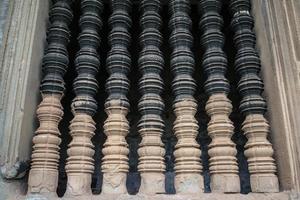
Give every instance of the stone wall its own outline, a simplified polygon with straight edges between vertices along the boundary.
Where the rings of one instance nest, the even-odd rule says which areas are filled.
[[[9,16],[9,0],[0,0],[0,6],[1,4],[0,11],[0,46],[1,48],[3,38],[6,34],[5,35],[5,30],[7,23],[6,24],[7,20],[7,19]]]
[[[45,38],[45,34],[49,5],[47,0],[29,0],[23,1],[15,0],[0,0],[1,15],[1,20],[6,19],[6,23],[1,22],[0,34],[4,33],[0,50],[0,151],[0,158],[1,174],[0,187],[1,199],[5,199],[14,193],[26,192],[20,188],[22,181],[13,180],[23,176],[28,166],[27,162],[30,157],[32,137],[36,127],[35,113],[36,107],[39,97],[39,91],[41,58],[43,54]],[[7,13],[3,15],[3,11]]]
[[[300,1],[296,0],[252,0],[252,11],[255,17],[257,40],[257,47],[260,52],[262,63],[262,74],[265,85],[265,93],[268,103],[269,116],[272,132],[270,136],[273,142],[275,149],[275,154],[277,162],[279,178],[282,190],[291,190],[300,191],[300,136],[299,132],[300,128],[300,105],[299,101],[300,91],[300,53],[299,49],[300,41]]]

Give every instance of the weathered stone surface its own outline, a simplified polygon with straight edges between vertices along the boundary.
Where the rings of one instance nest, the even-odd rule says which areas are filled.
[[[240,181],[238,173],[238,166],[237,164],[235,144],[231,140],[231,135],[232,137],[234,127],[228,116],[231,111],[232,107],[229,99],[223,94],[218,93],[211,95],[206,105],[207,113],[212,117],[208,125],[208,134],[212,137],[212,141],[209,145],[209,149],[208,152],[210,156],[209,163],[210,161],[210,175],[211,185],[212,192],[218,192],[229,193],[240,192]]]
[[[9,0],[0,0],[0,4],[2,5],[0,9],[0,47],[2,46],[3,36],[6,36],[6,32],[5,34],[6,28],[9,24],[7,19],[9,16]]]
[[[273,153],[273,149],[271,144],[266,138],[269,131],[269,126],[267,121],[262,115],[258,114],[251,114],[247,115],[242,127],[244,133],[248,139],[248,141],[245,146],[245,155],[248,159],[248,167],[250,175],[251,188],[253,192],[278,192],[278,185],[279,185],[277,176],[275,175],[276,171],[276,166],[272,157]]]
[[[68,176],[67,189],[65,196],[79,196],[84,195],[91,194],[91,182],[92,174],[94,171],[94,162],[93,157],[94,153],[93,146],[91,139],[94,134],[95,129],[95,123],[91,116],[86,114],[80,113],[76,113],[73,120],[71,122],[70,129],[70,133],[72,136],[72,140],[69,145],[68,152],[68,156],[66,167],[66,171]]]
[[[48,1],[41,2],[36,0],[30,0],[28,1],[9,1],[6,19],[5,28],[1,30],[4,34],[0,51],[0,119],[0,146],[1,152],[0,157],[1,173],[5,178],[14,179],[11,172],[18,168],[17,166],[23,165],[29,163],[31,148],[32,133],[36,130],[35,118],[36,118],[35,112],[39,95],[38,91],[40,79],[40,72],[41,58],[43,54],[44,42],[35,42],[45,40],[46,25],[48,8]],[[6,3],[1,4],[1,9],[6,9]],[[19,171],[14,174],[19,176]]]
[[[274,194],[251,194],[247,195],[239,194],[210,194],[188,195],[179,194],[173,195],[162,195],[164,194],[156,195],[147,195],[143,194],[131,195],[125,194],[121,195],[105,194],[89,196],[70,198],[64,198],[62,199],[69,200],[81,200],[82,198],[90,200],[106,200],[110,199],[119,200],[154,200],[158,199],[163,200],[258,200],[256,199],[265,200],[296,200],[298,199],[296,198],[300,196],[293,195],[286,193],[278,193]],[[38,200],[33,198],[32,198],[31,200]],[[46,200],[44,199],[38,199],[41,200]]]
[[[43,95],[43,100],[40,104],[37,111],[37,115],[40,121],[40,127],[37,129],[35,137],[33,139],[33,149],[31,161],[32,160],[30,174],[29,172],[28,187],[29,193],[55,193],[57,187],[58,179],[58,171],[59,149],[59,145],[61,141],[59,137],[60,133],[58,129],[58,124],[61,119],[63,114],[63,110],[62,106],[60,102],[61,98],[61,95]]]
[[[256,0],[252,0],[252,7],[251,11],[255,20],[255,30],[257,37],[257,48],[261,57],[262,67],[261,74],[265,84],[264,96],[266,97],[268,104],[268,114],[267,118],[270,120],[271,130],[270,138],[274,146],[276,162],[277,160],[278,177],[280,181],[280,188],[283,190],[294,190],[300,193],[300,140],[299,136],[300,124],[300,106],[299,102],[300,90],[300,80],[299,76],[300,72],[299,42],[300,18],[300,2],[296,1],[284,0],[280,1],[276,0],[266,0],[262,1]]]
[[[289,198],[289,194],[281,193],[277,194],[252,194],[248,195],[236,194],[211,194],[185,195],[181,194],[171,195],[140,195],[142,194],[134,195],[128,195],[112,196],[108,195],[108,196],[105,195],[95,196],[90,199],[106,199],[127,200],[153,200],[157,199],[164,200],[258,200],[256,199],[265,200],[288,200]]]

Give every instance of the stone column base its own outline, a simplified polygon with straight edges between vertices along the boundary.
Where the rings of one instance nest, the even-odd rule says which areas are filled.
[[[37,193],[42,194],[54,194],[56,197],[56,191],[58,183],[58,171],[56,170],[49,170],[31,169],[29,174],[28,187],[28,194],[33,194]]]
[[[92,180],[91,174],[68,174],[68,179],[66,192],[64,196],[68,197],[69,196],[79,196],[88,195],[92,195],[91,186],[91,178]]]
[[[201,174],[177,174],[175,177],[175,183],[176,194],[199,194],[204,192],[204,182],[203,178]]]
[[[252,192],[261,193],[265,193],[270,192],[268,193],[275,192],[279,192],[279,185],[277,176],[273,174],[268,174],[266,175],[261,174],[257,175],[252,175],[250,176],[250,180]]]
[[[139,193],[146,194],[160,194],[165,193],[165,178],[164,174],[160,173],[142,173],[141,176],[141,185],[139,191]]]
[[[210,181],[210,185],[212,192],[223,193],[239,193],[240,191],[240,180],[238,175],[232,174],[212,174],[210,177],[211,183]]]
[[[127,173],[103,173],[103,179],[102,190],[102,194],[126,194],[127,192],[126,183]]]

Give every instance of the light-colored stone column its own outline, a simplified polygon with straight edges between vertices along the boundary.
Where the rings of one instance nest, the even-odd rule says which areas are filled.
[[[271,143],[267,140],[267,136],[269,133],[269,126],[268,122],[263,115],[259,114],[248,114],[246,118],[242,125],[242,129],[248,140],[245,146],[245,155],[247,158],[248,163],[248,167],[250,174],[250,178],[251,188],[253,192],[279,192],[279,185],[277,176],[275,175],[276,171],[276,166],[274,162],[274,158],[272,157],[274,152]]]
[[[62,118],[63,114],[63,109],[60,101],[61,99],[61,95],[53,95],[43,95],[43,100],[38,107],[37,112],[37,116],[40,122],[40,125],[36,132],[36,134],[33,139],[33,149],[31,161],[32,162],[28,182],[28,193],[55,193],[57,188],[58,180],[58,172],[59,150],[59,145],[61,141],[60,137],[60,133],[58,129],[58,125]]]
[[[129,168],[128,163],[128,156],[129,152],[128,145],[125,138],[127,136],[129,129],[129,123],[126,117],[128,110],[124,105],[123,107],[119,100],[114,100],[109,102],[109,106],[105,110],[108,116],[105,122],[104,127],[104,131],[107,136],[107,139],[104,145],[102,152],[104,155],[102,164],[103,178],[102,193],[127,193],[126,184],[127,173]]]
[[[92,178],[92,174],[94,171],[94,161],[93,157],[94,153],[93,147],[94,147],[91,141],[92,136],[94,136],[94,132],[96,128],[95,123],[91,116],[87,114],[77,113],[74,118],[71,122],[70,129],[70,133],[72,137],[72,141],[69,145],[68,151],[68,156],[66,167],[65,166],[68,177],[67,188],[65,195],[66,197],[70,197],[87,196],[92,194],[91,187]]]
[[[209,148],[208,153],[210,157],[209,162],[210,178],[211,182],[210,184],[212,192],[235,193],[240,192],[240,181],[238,173],[238,167],[236,155],[237,151],[234,144],[231,139],[234,129],[233,124],[228,117],[232,110],[232,106],[230,101],[226,95],[221,93],[217,93],[210,96],[207,102],[206,106],[206,110],[208,114],[211,118],[208,124],[208,135],[212,138],[212,142],[209,144]]]
[[[129,89],[129,81],[127,76],[131,66],[131,58],[128,49],[131,39],[129,30],[131,26],[131,18],[129,14],[131,7],[131,0],[110,0],[112,13],[109,19],[111,30],[108,38],[111,48],[108,54],[107,63],[107,69],[110,75],[106,84],[106,89],[108,93],[108,97],[105,104],[105,112],[107,113],[108,117],[104,123],[104,132],[107,137],[102,150],[103,155],[101,168],[103,173],[102,193],[127,193],[126,184],[127,173],[129,168],[128,161],[128,156],[129,152],[128,145],[125,138],[129,131],[129,123],[126,118],[129,108],[129,102],[127,98],[127,94]]]
[[[175,185],[176,193],[181,194],[198,194],[204,192],[204,181],[201,173],[202,171],[202,167],[200,158],[201,154],[199,147],[199,145],[196,140],[196,137],[198,133],[198,126],[197,121],[194,117],[197,111],[197,102],[190,100],[184,100],[178,102],[174,104],[174,111],[176,115],[176,119],[174,123],[174,133],[179,140],[175,146],[174,157],[175,155],[175,167],[174,167],[176,175],[175,178]]]

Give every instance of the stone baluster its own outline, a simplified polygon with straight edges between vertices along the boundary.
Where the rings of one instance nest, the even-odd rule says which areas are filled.
[[[73,16],[70,6],[71,1],[63,0],[58,0],[52,7],[49,14],[50,25],[48,29],[47,39],[48,45],[43,60],[43,77],[40,88],[42,97],[42,101],[39,105],[37,111],[37,115],[40,124],[33,138],[33,149],[31,159],[31,169],[29,174],[28,187],[28,193],[34,193],[56,195],[56,192],[58,181],[59,146],[61,141],[58,125],[62,118],[63,114],[63,109],[60,101],[63,95],[65,87],[63,77],[67,69],[69,62],[68,57],[67,46],[69,42],[70,33],[69,32],[69,26],[72,20]]]
[[[233,17],[231,23],[232,30],[234,31],[234,41],[237,51],[235,62],[235,68],[240,77],[238,85],[238,89],[242,99],[240,103],[240,109],[245,118],[241,128],[248,140],[245,146],[245,155],[248,161],[248,166],[250,174],[250,178],[251,188],[253,192],[278,192],[279,188],[278,183],[278,179],[276,175],[276,168],[275,161],[273,157],[274,152],[271,143],[268,141],[267,136],[270,130],[269,124],[264,115],[267,109],[266,102],[262,96],[263,88],[264,88],[262,79],[258,76],[261,68],[260,59],[255,47],[256,43],[256,37],[253,30],[254,20],[250,13],[251,6],[250,4],[250,0],[231,0],[229,6]]]
[[[128,75],[131,64],[131,58],[128,49],[131,39],[129,30],[131,26],[131,19],[129,13],[131,9],[131,0],[111,0],[111,5],[112,13],[110,17],[109,22],[111,29],[109,36],[109,41],[111,48],[108,54],[107,63],[107,69],[110,74],[106,84],[106,89],[108,93],[108,97],[105,103],[105,110],[108,116],[104,124],[104,133],[106,134],[107,138],[102,151],[104,156],[102,159],[102,166],[103,178],[102,193],[127,193],[126,184],[126,178],[129,167],[128,162],[128,156],[129,152],[128,145],[125,138],[129,131],[129,123],[126,118],[129,108],[129,102],[127,98],[127,94],[129,89],[129,84]]]
[[[224,36],[221,31],[223,24],[223,19],[220,13],[222,5],[222,0],[200,0],[200,7],[202,15],[199,24],[201,32],[201,43],[205,51],[203,56],[202,65],[207,77],[204,88],[209,97],[209,98],[206,104],[206,111],[210,117],[210,121],[208,124],[208,135],[211,137],[212,141],[209,145],[208,153],[210,157],[209,162],[210,175],[211,180],[210,184],[212,192],[217,192],[232,193],[240,191],[240,182],[238,174],[238,167],[236,155],[237,151],[234,144],[231,139],[234,128],[233,124],[228,117],[232,110],[232,105],[227,96],[230,89],[229,83],[225,76],[227,69],[227,58],[223,50],[224,42]]]
[[[169,3],[169,11],[171,15],[169,26],[171,33],[169,40],[172,48],[171,59],[171,68],[174,75],[174,79],[172,84],[173,92],[175,96],[175,100],[173,106],[176,117],[173,129],[178,141],[175,147],[174,155],[175,157],[175,188],[177,193],[199,194],[203,192],[204,188],[202,173],[202,166],[200,158],[201,154],[200,147],[196,140],[196,137],[198,133],[198,125],[194,115],[197,111],[197,103],[193,96],[196,89],[196,85],[192,76],[194,69],[194,58],[191,49],[193,42],[193,38],[191,32],[191,28],[192,22],[189,16],[190,8],[189,0],[171,0]]]
[[[97,110],[97,103],[95,99],[98,87],[96,77],[100,63],[99,55],[97,51],[100,44],[100,39],[99,32],[102,26],[102,23],[100,18],[103,8],[102,0],[81,0],[81,15],[79,23],[81,31],[78,38],[80,48],[76,55],[75,62],[77,76],[74,81],[73,86],[76,97],[74,98],[71,106],[74,117],[70,125],[70,135],[72,136],[72,140],[67,151],[68,155],[67,161],[65,169],[68,177],[67,188],[65,196],[72,196],[91,195],[91,184],[92,174],[94,171],[94,162],[93,157],[94,153],[93,146],[91,139],[93,137],[95,129],[95,123],[92,117],[93,117]]]
[[[141,175],[141,186],[139,192],[144,193],[152,194],[165,192],[165,175],[164,177],[165,167],[164,158],[165,152],[164,145],[162,142],[161,137],[163,133],[164,123],[161,116],[164,110],[164,104],[160,95],[163,89],[163,82],[160,74],[164,66],[164,60],[160,48],[162,41],[162,37],[159,30],[162,22],[159,13],[161,8],[161,4],[159,0],[142,0],[140,3],[140,9],[141,13],[140,24],[142,31],[140,37],[140,44],[142,48],[138,63],[142,76],[139,83],[139,88],[142,94],[138,107],[141,114],[141,118],[138,125],[139,132],[142,138],[138,152],[139,158],[138,170]]]

